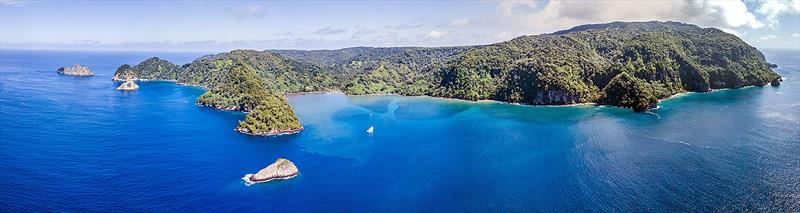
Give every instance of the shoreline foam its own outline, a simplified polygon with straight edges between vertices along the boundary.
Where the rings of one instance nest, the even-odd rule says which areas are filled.
[[[248,187],[256,184],[269,182],[275,180],[285,180],[293,178],[299,175],[297,174],[295,174],[290,176],[282,177],[278,177],[267,180],[261,181],[252,181],[251,178],[254,174],[247,174],[241,178],[244,181],[246,186],[248,186]]]

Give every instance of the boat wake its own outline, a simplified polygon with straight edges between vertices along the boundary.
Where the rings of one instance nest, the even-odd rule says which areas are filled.
[[[688,146],[702,148],[704,149],[715,148],[711,146],[699,145],[694,144],[683,141],[677,140],[672,140],[665,138],[657,137],[642,135],[644,137],[648,138],[665,142],[670,143],[680,144]]]
[[[659,114],[652,112],[648,111],[645,113],[650,114],[656,116],[658,120],[659,119],[660,121],[661,118]]]

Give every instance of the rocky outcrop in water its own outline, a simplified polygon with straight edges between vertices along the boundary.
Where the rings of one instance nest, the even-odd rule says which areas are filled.
[[[298,168],[294,164],[294,163],[286,159],[278,158],[275,162],[266,167],[255,174],[247,174],[243,179],[247,185],[266,182],[273,180],[280,179],[289,179],[297,176],[299,172]]]
[[[773,80],[770,83],[770,85],[775,87],[780,85],[782,81],[782,79],[781,78],[777,78]]]
[[[136,90],[140,87],[132,80],[128,80],[122,84],[118,87],[117,86],[116,90],[127,91],[131,91]]]
[[[235,130],[241,133],[256,136],[274,136],[289,135],[298,133],[304,130],[304,128],[303,127],[287,129],[275,129],[264,131],[255,131],[250,129],[246,127],[242,127],[241,124],[239,127],[235,128]]]
[[[85,67],[78,64],[73,65],[75,66],[69,67],[60,67],[57,71],[57,73],[65,75],[82,76],[92,76],[95,74],[90,71],[88,67]]]

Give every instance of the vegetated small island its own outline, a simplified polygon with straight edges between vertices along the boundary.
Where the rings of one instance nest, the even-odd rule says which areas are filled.
[[[256,135],[274,135],[295,133],[303,129],[283,94],[288,93],[326,91],[341,91],[350,95],[375,94],[423,95],[468,100],[488,100],[537,105],[560,105],[582,103],[593,103],[631,108],[638,113],[654,108],[659,100],[684,92],[706,92],[717,89],[781,84],[781,76],[771,70],[762,53],[735,36],[715,28],[702,28],[694,25],[675,22],[612,22],[614,23],[584,25],[548,34],[522,36],[503,42],[487,45],[448,47],[397,47],[381,48],[357,47],[334,50],[239,50],[201,57],[190,63],[180,66],[158,58],[150,58],[134,66],[122,65],[114,75],[114,80],[119,80],[126,76],[134,79],[175,80],[179,83],[211,88],[196,101],[198,105],[230,110],[249,112],[236,129],[241,132]]]
[[[78,64],[73,65],[75,66],[69,67],[61,67],[57,69],[57,73],[65,75],[80,76],[92,76],[95,74],[90,71],[88,67],[85,67]]]

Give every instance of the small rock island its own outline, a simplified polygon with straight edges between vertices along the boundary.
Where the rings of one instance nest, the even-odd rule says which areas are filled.
[[[92,76],[95,74],[90,71],[88,67],[85,67],[78,64],[73,65],[75,66],[69,67],[60,67],[57,71],[57,73],[65,75],[80,76]]]
[[[136,90],[140,87],[132,80],[128,80],[122,84],[118,87],[117,86],[116,90],[125,91],[131,91]]]
[[[298,168],[294,164],[294,163],[286,159],[282,158],[278,158],[275,162],[266,167],[255,174],[247,174],[242,178],[248,186],[253,184],[267,182],[272,180],[281,179],[289,179],[297,176],[299,172]]]

